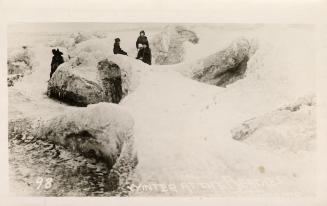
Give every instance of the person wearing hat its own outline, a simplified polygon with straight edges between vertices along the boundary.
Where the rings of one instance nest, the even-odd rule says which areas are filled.
[[[56,70],[60,64],[64,63],[64,60],[62,56],[63,54],[59,49],[55,50],[57,49],[52,49],[52,52],[54,56],[52,58],[51,67],[50,78],[51,78],[53,74]]]
[[[115,38],[115,41],[113,51],[114,54],[118,54],[127,55],[127,51],[126,53],[125,51],[121,49],[120,44],[120,38]]]
[[[140,36],[138,38],[136,42],[136,47],[139,51],[140,47],[139,49],[139,44],[143,44],[141,45],[146,44],[147,46],[148,47],[149,47],[149,43],[147,37],[146,38],[145,33],[142,29],[142,31],[140,31]]]

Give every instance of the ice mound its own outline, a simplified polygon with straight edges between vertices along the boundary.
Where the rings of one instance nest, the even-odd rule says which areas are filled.
[[[9,52],[7,63],[8,69],[8,76],[7,80],[8,82],[8,86],[13,86],[15,82],[22,78],[23,78],[24,75],[29,74],[32,72],[33,66],[35,63],[33,60],[33,56],[34,54],[29,47],[25,46],[22,47],[18,49],[15,49]]]
[[[220,86],[225,86],[234,82],[244,77],[247,69],[247,63],[250,57],[255,51],[254,47],[252,45],[250,40],[243,38],[239,38],[233,42],[225,49],[221,51],[215,53],[205,58],[200,60],[193,64],[191,68],[190,75],[193,79],[210,84]]]
[[[109,165],[113,165],[116,161],[122,149],[124,143],[132,139],[132,134],[134,122],[130,115],[118,105],[107,103],[101,103],[97,104],[91,105],[85,108],[75,108],[63,114],[49,120],[42,124],[38,130],[36,130],[37,135],[36,136],[50,140],[69,147],[75,150],[76,149],[83,153],[94,152],[96,156],[105,158]]]
[[[97,80],[97,72],[94,68],[86,67],[73,68],[66,63],[60,66],[49,81],[48,84],[48,89],[47,93],[49,97],[55,98],[76,106],[84,106],[95,103],[103,101],[103,90],[101,86],[101,82]]]
[[[106,57],[112,54],[112,43],[107,39],[89,39],[91,40],[84,41],[75,46],[69,53],[69,56],[73,59],[75,58],[77,62],[76,63],[77,65],[82,64],[86,65],[95,64]]]
[[[194,44],[198,43],[199,39],[196,34],[196,33],[184,27],[180,26],[166,26],[162,32],[153,37],[150,41],[151,45],[150,47],[152,51],[152,57],[154,60],[155,64],[165,65],[168,64],[174,64],[182,62],[184,58],[185,53],[184,42],[188,41]]]
[[[52,47],[60,47],[68,49],[73,47],[75,46],[75,42],[73,38],[64,36],[59,36],[52,40],[49,40],[48,44],[47,42],[47,46]]]
[[[71,34],[71,38],[75,39],[74,40],[74,43],[77,44],[78,44],[84,41],[88,40],[92,38],[92,34],[85,32],[75,32],[77,33],[73,33]]]
[[[239,127],[232,129],[233,139],[238,140],[262,149],[275,151],[277,150],[293,152],[305,151],[309,151],[313,150],[315,145],[316,129],[315,115],[316,107],[314,96],[309,96],[299,99],[294,103],[281,108],[276,111],[254,118],[244,122]]]
[[[70,104],[80,106],[101,102],[112,102],[117,103],[125,96],[136,88],[139,83],[138,78],[138,74],[144,66],[144,64],[130,57],[121,55],[111,55],[105,44],[106,40],[93,39],[81,43],[69,54],[70,58],[69,62],[59,66],[59,67],[50,80],[48,84],[48,95],[64,101]]]
[[[109,171],[108,177],[105,186],[106,190],[114,190],[126,184],[127,179],[137,163],[137,158],[134,146],[134,138],[133,133],[134,121],[130,114],[119,105],[107,103],[92,104],[85,108],[76,108],[67,109],[64,114],[60,114],[52,118],[42,118],[37,121],[27,118],[13,120],[9,122],[9,138],[19,138],[28,141],[42,140],[46,142],[51,142],[65,147],[66,148],[79,153],[89,158],[100,160],[106,164]]]
[[[47,45],[51,47],[62,47],[68,49],[72,49],[79,44],[88,40],[93,39],[101,39],[106,38],[106,35],[105,34],[101,32],[96,31],[94,32],[75,32],[68,35],[62,35],[58,36],[50,41]]]
[[[134,122],[133,118],[123,109],[119,105],[104,103],[98,103],[100,104],[91,105],[86,108],[80,108],[76,110],[73,110],[48,121],[38,130],[36,136],[49,140],[78,151],[86,156],[94,156],[97,158],[103,159],[111,170],[110,170],[108,179],[105,185],[106,190],[116,190],[125,184],[128,177],[136,165],[137,163],[137,157],[133,146],[134,144],[133,130]]]

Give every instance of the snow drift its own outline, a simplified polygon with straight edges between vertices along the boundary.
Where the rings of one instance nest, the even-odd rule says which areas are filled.
[[[232,138],[263,149],[274,151],[279,150],[291,152],[308,151],[315,149],[316,126],[315,117],[316,106],[314,96],[307,96],[298,100],[293,104],[281,108],[276,111],[254,118],[244,122],[239,126],[232,130]]]
[[[152,51],[152,57],[154,60],[153,62],[156,64],[165,65],[170,64],[174,64],[182,62],[184,58],[185,52],[184,42],[188,41],[194,44],[198,43],[199,39],[195,32],[190,30],[185,27],[181,26],[166,26],[163,31],[153,37],[150,41],[150,47]]]

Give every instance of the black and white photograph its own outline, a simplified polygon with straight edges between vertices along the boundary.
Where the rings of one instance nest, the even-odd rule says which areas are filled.
[[[8,36],[9,153],[10,175],[10,185],[13,192],[24,195],[65,196],[184,196],[202,195],[212,196],[264,194],[301,196],[312,195],[314,191],[314,157],[316,145],[316,126],[315,73],[310,66],[314,64],[313,25],[225,24],[167,24],[45,23],[9,25]]]
[[[247,23],[227,22],[183,22],[84,21],[16,21],[6,23],[5,66],[2,71],[7,101],[6,135],[0,135],[7,146],[8,195],[12,197],[27,197],[48,198],[77,197],[172,198],[180,197],[187,198],[201,197],[212,198],[315,198],[318,194],[321,167],[318,161],[321,149],[319,141],[319,129],[323,128],[320,117],[324,112],[319,105],[323,104],[317,92],[322,76],[317,68],[321,56],[319,48],[327,48],[327,44],[318,44],[319,30],[317,25],[311,22],[251,22]]]

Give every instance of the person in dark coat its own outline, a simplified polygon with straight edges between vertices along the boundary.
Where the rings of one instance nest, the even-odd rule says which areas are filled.
[[[147,46],[148,47],[149,47],[149,43],[147,37],[146,38],[145,33],[142,29],[142,31],[140,31],[140,36],[138,38],[136,42],[136,47],[139,51],[140,47],[139,49],[139,44],[143,44],[141,45],[146,44]]]
[[[143,47],[142,49],[143,45],[141,44],[139,44],[138,47],[138,51],[136,59],[143,60]]]
[[[126,53],[125,51],[121,49],[120,44],[120,40],[121,39],[117,38],[115,40],[113,51],[114,54],[118,54],[127,55],[127,51]]]
[[[146,45],[148,44],[143,44],[142,47],[139,47],[139,51],[137,55],[136,59],[140,59],[141,60],[145,63],[151,65],[151,52],[150,48]]]
[[[59,49],[55,50],[57,49],[52,49],[52,52],[54,56],[52,58],[51,67],[50,78],[51,78],[53,74],[56,70],[60,64],[64,63],[64,60],[62,56],[63,54]]]

